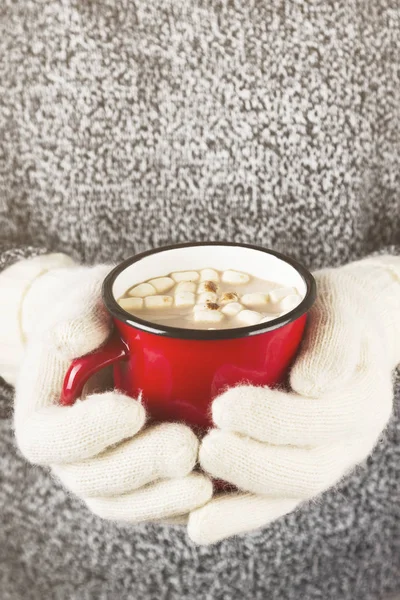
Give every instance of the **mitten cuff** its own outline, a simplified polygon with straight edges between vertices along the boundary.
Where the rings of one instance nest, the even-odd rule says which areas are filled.
[[[45,254],[16,262],[0,273],[0,375],[9,383],[14,384],[18,365],[21,358],[25,341],[21,321],[24,299],[28,291],[36,279],[52,269],[75,266],[75,262],[65,254],[59,253],[55,254]]]

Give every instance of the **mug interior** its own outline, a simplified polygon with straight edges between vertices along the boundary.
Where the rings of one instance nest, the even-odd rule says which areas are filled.
[[[245,272],[253,276],[282,285],[283,286],[296,287],[303,300],[307,290],[307,285],[305,280],[297,269],[285,260],[263,250],[240,246],[212,245],[205,245],[201,246],[195,246],[172,248],[150,254],[127,266],[115,279],[112,286],[112,294],[116,301],[125,293],[128,288],[152,278],[164,276],[176,271],[195,270],[206,268],[212,268],[220,271],[231,269]]]
[[[221,340],[246,337],[271,331],[294,321],[306,313],[314,302],[316,293],[315,281],[309,271],[295,260],[274,251],[251,245],[213,242],[201,243],[183,244],[155,249],[127,259],[110,272],[103,283],[103,299],[109,311],[117,320],[136,328],[154,334],[174,338],[197,340]],[[117,301],[130,287],[156,277],[165,276],[176,271],[199,270],[204,268],[212,268],[223,271],[229,269],[242,271],[256,277],[277,283],[282,286],[296,287],[302,298],[301,303],[291,311],[270,321],[254,325],[228,329],[208,330],[173,327],[144,320],[123,310]]]

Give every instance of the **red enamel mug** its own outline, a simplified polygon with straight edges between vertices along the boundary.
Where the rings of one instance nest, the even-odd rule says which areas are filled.
[[[157,421],[180,421],[201,429],[211,426],[211,401],[227,387],[242,383],[273,386],[283,381],[302,339],[308,311],[315,299],[316,287],[314,279],[307,269],[294,260],[280,253],[260,247],[243,244],[213,242],[182,244],[155,249],[127,259],[109,273],[103,284],[103,300],[114,321],[115,332],[108,342],[98,350],[73,362],[65,378],[61,401],[65,405],[70,405],[81,395],[84,385],[92,375],[106,366],[113,365],[115,387],[136,399],[141,395],[149,414]],[[127,289],[138,283],[176,271],[196,270],[210,267],[219,270],[233,269],[287,286],[296,287],[304,299],[295,309],[267,323],[231,329],[207,330],[177,328],[146,321],[123,310],[116,301]]]

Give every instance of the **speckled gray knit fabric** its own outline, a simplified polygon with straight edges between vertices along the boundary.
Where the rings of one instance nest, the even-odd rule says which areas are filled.
[[[2,0],[0,4],[0,233],[0,269],[21,257],[46,250],[62,250],[88,263],[118,259],[163,243],[192,240],[231,240],[257,243],[289,253],[312,267],[341,264],[389,245],[400,245],[400,0],[57,0]],[[400,416],[397,411],[380,444],[370,459],[333,491],[263,530],[202,549],[189,542],[183,528],[146,525],[131,527],[102,522],[52,480],[45,470],[27,465],[14,446],[8,409],[13,393],[3,385],[0,425],[0,600],[244,600],[377,600],[400,590]]]

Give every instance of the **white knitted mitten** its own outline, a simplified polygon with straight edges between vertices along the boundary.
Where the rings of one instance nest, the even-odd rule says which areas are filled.
[[[40,287],[44,275],[61,269],[65,272],[76,264],[71,258],[64,254],[58,253],[37,256],[26,260],[20,260],[0,273],[0,374],[10,385],[15,385],[18,369],[23,356],[26,339],[26,333],[24,329],[23,314],[28,303],[32,307],[32,322],[36,323],[41,314],[45,313],[44,305],[51,303],[52,289],[47,289],[44,297],[40,299],[40,294],[34,292],[35,298],[32,302],[25,302],[32,293],[34,288]],[[27,323],[31,322],[28,318]]]
[[[188,524],[189,535],[195,542],[208,544],[229,536],[261,527],[292,510],[301,502],[317,495],[335,484],[357,464],[364,460],[374,447],[391,414],[393,394],[391,371],[400,361],[400,257],[384,256],[356,262],[339,269],[327,269],[317,273],[318,298],[310,313],[305,338],[290,376],[291,392],[258,387],[241,386],[228,390],[214,401],[212,412],[216,428],[204,438],[200,451],[200,462],[206,472],[233,484],[243,492],[224,494],[211,500],[207,505],[192,512]]]
[[[197,460],[198,440],[189,428],[181,424],[168,423],[145,427],[146,415],[141,403],[116,391],[92,394],[68,407],[59,407],[58,402],[65,374],[72,360],[96,349],[106,341],[111,331],[110,319],[101,301],[101,284],[110,267],[100,266],[94,268],[78,267],[49,272],[38,279],[25,302],[23,319],[28,338],[17,380],[14,420],[17,443],[24,456],[33,463],[50,466],[66,487],[83,499],[91,510],[104,518],[132,522],[167,519],[186,514],[210,499],[213,485],[205,475],[192,472]]]

